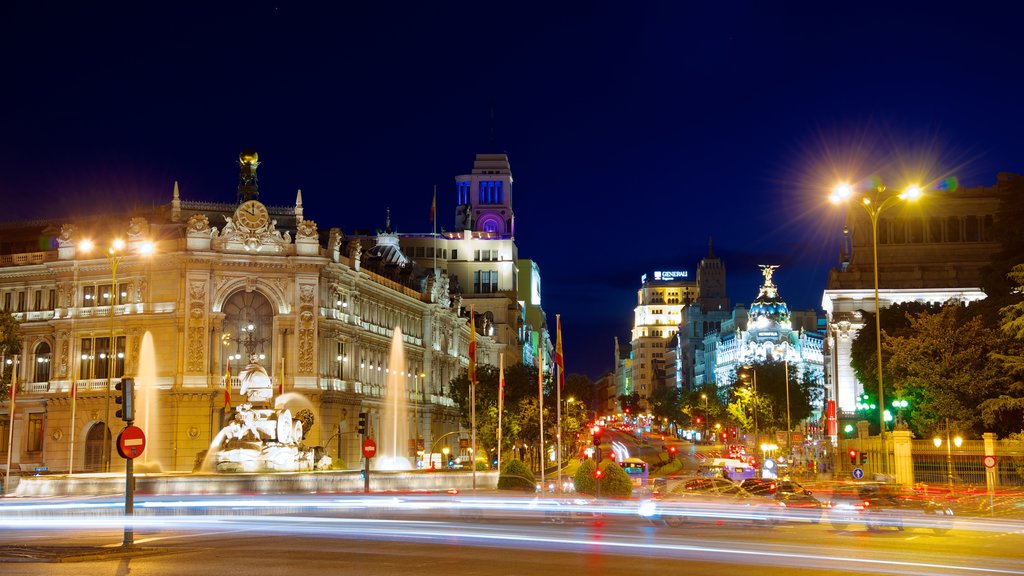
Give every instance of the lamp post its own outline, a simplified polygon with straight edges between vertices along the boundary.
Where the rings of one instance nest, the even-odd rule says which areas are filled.
[[[958,449],[962,444],[963,440],[961,436],[956,436],[951,443],[949,421],[946,417],[946,440],[945,440],[947,451],[947,477],[949,489],[952,494],[953,490],[953,478],[951,454],[951,444],[955,445]],[[934,444],[938,449],[942,445],[943,441],[940,436],[937,436],[932,439]]]
[[[758,427],[757,408],[757,397],[756,374],[756,368],[753,366],[748,364],[743,366],[743,368],[750,371],[752,384],[752,408],[754,424],[755,442],[756,446],[760,440]]]
[[[109,326],[110,330],[109,343],[107,354],[107,378],[105,400],[105,410],[104,425],[109,429],[112,381],[116,365],[115,359],[117,355],[114,331],[115,324],[114,322],[116,302],[120,300],[120,294],[117,290],[117,272],[118,266],[125,254],[126,243],[120,238],[116,238],[111,241],[106,254],[111,270],[111,280],[110,291],[107,297],[109,308]],[[104,439],[102,457],[104,470],[109,472],[111,462],[110,441]],[[138,251],[140,255],[151,255],[155,247],[152,242],[146,241],[139,245]],[[95,244],[90,240],[86,239],[79,244],[79,248],[85,253],[89,253],[95,248]]]
[[[702,434],[702,438],[705,444],[709,444],[707,439],[708,421],[708,399],[706,393],[702,393],[701,396],[704,402],[704,412],[703,414],[704,418]]]
[[[886,187],[880,185],[869,194],[861,195],[857,204],[865,209],[871,222],[873,257],[874,290],[878,392],[878,401],[880,432],[880,438],[882,446],[882,473],[887,474],[888,452],[885,441],[886,430],[881,343],[879,289],[878,254],[878,218],[883,211],[902,200],[915,200],[921,196],[922,192],[918,186],[910,186],[900,194],[886,194]],[[853,188],[848,184],[838,184],[829,198],[832,203],[846,202],[854,194]]]

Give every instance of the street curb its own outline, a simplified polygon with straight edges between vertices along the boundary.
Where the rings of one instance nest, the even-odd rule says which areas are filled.
[[[146,556],[170,552],[169,549],[145,547],[118,547],[104,548],[100,547],[86,548],[81,547],[31,546],[0,546],[0,564],[7,563],[53,563],[80,562],[115,559],[127,557]]]

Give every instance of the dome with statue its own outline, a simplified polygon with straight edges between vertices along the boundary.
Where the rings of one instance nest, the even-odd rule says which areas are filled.
[[[749,312],[750,319],[757,327],[766,327],[772,325],[791,325],[791,314],[786,303],[779,295],[777,286],[772,282],[773,271],[779,267],[775,265],[760,265],[764,276],[764,284],[760,287],[758,297],[752,302]]]

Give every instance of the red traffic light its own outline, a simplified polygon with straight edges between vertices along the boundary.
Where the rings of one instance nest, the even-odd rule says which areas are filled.
[[[675,446],[670,446],[669,448],[669,452],[674,455],[677,451],[677,447]]]
[[[858,464],[858,454],[857,450],[853,449],[850,449],[848,453],[850,461],[851,464],[856,465]]]
[[[595,479],[600,479],[603,475],[603,470],[600,468],[596,468],[594,472],[594,475]]]
[[[697,416],[696,421],[697,424],[701,424],[702,420],[699,416],[698,418]]]

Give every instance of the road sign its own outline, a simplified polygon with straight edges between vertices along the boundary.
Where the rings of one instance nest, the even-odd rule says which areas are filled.
[[[996,466],[997,460],[996,456],[992,455],[986,455],[983,459],[984,465],[988,468],[993,468]]]
[[[864,477],[864,473],[863,469],[859,468],[854,468],[852,472],[852,475],[854,479],[861,479]]]
[[[375,442],[373,439],[368,438],[363,441],[362,446],[362,455],[366,458],[371,458],[375,456],[377,449]]]
[[[124,428],[119,434],[117,438],[117,449],[120,456],[126,459],[133,459],[139,456],[143,453],[146,443],[145,435],[142,429],[133,425],[131,425]]]

